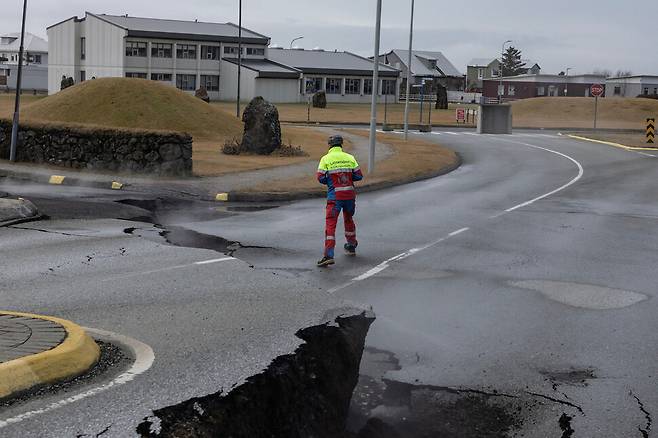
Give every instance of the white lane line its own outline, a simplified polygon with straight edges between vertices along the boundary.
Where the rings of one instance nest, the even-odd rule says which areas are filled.
[[[348,282],[327,291],[332,294],[346,288],[358,282],[362,281],[380,273],[389,267],[391,262],[403,260],[415,254],[435,246],[449,238],[457,236],[471,229],[466,227],[450,233],[447,237],[441,238],[422,247],[412,249],[406,252],[396,256],[380,264],[363,274],[352,279]],[[584,169],[580,162],[567,155],[557,151],[539,146],[521,142],[506,140],[500,140],[505,142],[518,144],[541,150],[558,155],[567,159],[574,163],[578,169],[578,175],[565,184],[552,191],[510,208],[488,218],[491,219],[496,218],[530,205],[564,190],[579,181],[584,174]]]
[[[26,412],[22,414],[9,418],[0,421],[0,429],[46,413],[89,397],[93,396],[117,386],[128,383],[137,377],[150,369],[155,359],[155,354],[150,346],[135,339],[112,332],[91,328],[84,329],[93,336],[119,345],[129,350],[135,358],[133,365],[126,371],[107,383],[66,398],[50,404],[42,408]]]
[[[453,132],[445,131],[445,134],[454,135],[460,135],[459,133]]]
[[[138,272],[133,273],[114,277],[102,280],[100,281],[112,281],[131,278],[158,273],[187,268],[195,266],[200,266],[218,263],[228,261],[235,260],[239,260],[232,257],[226,257],[224,258],[207,260],[203,261],[196,262],[189,264],[172,266],[148,271]]]
[[[639,151],[637,151],[637,153],[648,157],[654,158],[658,158],[656,155],[654,155],[647,153]]]

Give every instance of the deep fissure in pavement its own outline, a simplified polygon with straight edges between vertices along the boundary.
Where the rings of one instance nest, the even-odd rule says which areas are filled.
[[[576,431],[572,428],[571,422],[573,419],[573,417],[563,413],[558,421],[559,426],[563,433],[561,438],[571,438]]]
[[[305,341],[294,353],[278,357],[262,373],[249,377],[245,383],[238,386],[226,394],[221,390],[213,394],[188,400],[176,405],[155,410],[152,417],[145,418],[136,430],[143,437],[199,437],[222,436],[237,438],[308,438],[335,438],[344,437],[351,396],[358,380],[359,367],[368,330],[374,319],[371,315],[364,313],[359,315],[337,318],[334,323],[328,323],[300,330],[296,335]]]
[[[651,430],[652,424],[652,417],[649,411],[647,411],[643,403],[631,390],[630,394],[636,401],[640,410],[644,415],[646,422],[645,427],[638,426],[638,431],[642,434],[643,438],[648,438]]]

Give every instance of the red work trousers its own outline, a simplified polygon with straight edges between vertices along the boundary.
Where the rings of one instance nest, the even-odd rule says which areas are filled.
[[[345,232],[347,243],[356,247],[358,244],[356,237],[356,226],[353,217],[355,214],[355,200],[338,200],[336,201],[327,201],[326,212],[325,250],[325,256],[334,258],[334,251],[336,243],[336,227],[341,211],[343,212],[343,216]]]

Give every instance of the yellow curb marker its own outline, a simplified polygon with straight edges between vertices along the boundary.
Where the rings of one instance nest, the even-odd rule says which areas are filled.
[[[89,370],[98,360],[100,356],[100,349],[91,337],[79,326],[69,321],[53,317],[13,312],[4,311],[0,313],[18,316],[52,321],[63,326],[67,333],[65,340],[58,346],[48,351],[26,356],[6,362],[0,364],[0,399],[21,391],[40,385],[53,383],[68,378],[77,376]]]
[[[575,139],[587,141],[595,143],[603,144],[623,149],[628,150],[652,151],[656,151],[658,148],[638,147],[632,147],[617,143],[599,140],[589,138],[570,134],[568,137]]]
[[[112,190],[121,190],[123,188],[123,184],[119,182],[113,181],[111,186]]]
[[[65,179],[65,176],[53,175],[52,175],[49,180],[49,184],[58,185],[64,184],[63,183]]]
[[[225,202],[227,202],[229,197],[229,194],[227,193],[218,193],[215,198],[216,201]]]

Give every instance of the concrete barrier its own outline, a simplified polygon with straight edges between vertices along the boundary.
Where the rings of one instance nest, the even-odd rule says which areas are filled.
[[[478,114],[477,127],[477,134],[512,134],[512,109],[510,104],[481,104]]]

